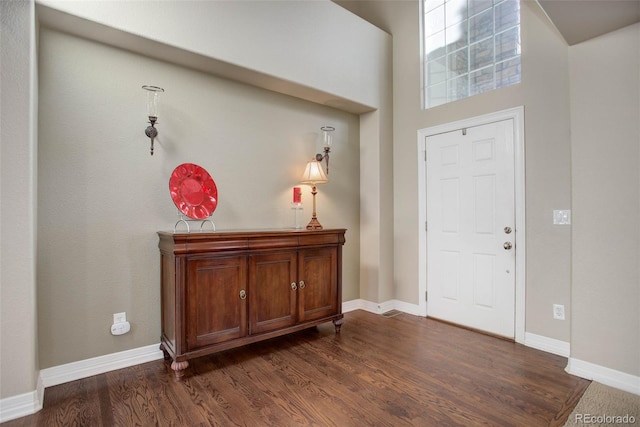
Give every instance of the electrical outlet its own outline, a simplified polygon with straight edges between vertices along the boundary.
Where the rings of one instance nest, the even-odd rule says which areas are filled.
[[[120,323],[124,323],[127,321],[126,318],[126,312],[123,312],[119,313],[114,313],[113,316],[113,323],[116,324]]]
[[[565,320],[565,310],[564,305],[557,304],[553,304],[553,318],[557,320]]]
[[[113,323],[111,327],[111,331],[112,335],[122,335],[128,333],[130,330],[130,323],[126,319],[126,312],[119,313],[113,313]]]
[[[553,210],[553,224],[556,225],[570,225],[571,223],[571,210]]]

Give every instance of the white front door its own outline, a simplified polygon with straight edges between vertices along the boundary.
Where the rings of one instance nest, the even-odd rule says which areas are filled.
[[[515,336],[515,231],[514,176],[514,127],[512,119],[495,122],[426,137],[427,271],[427,315],[433,317],[511,338]]]

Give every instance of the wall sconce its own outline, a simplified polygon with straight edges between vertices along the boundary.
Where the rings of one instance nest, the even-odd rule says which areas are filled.
[[[313,207],[312,219],[306,227],[307,230],[322,230],[323,228],[317,219],[316,212],[316,197],[317,191],[316,184],[323,184],[328,182],[328,179],[324,172],[320,161],[316,160],[310,160],[307,164],[300,183],[312,185]]]
[[[151,139],[150,153],[153,157],[154,145],[154,140],[158,134],[155,124],[158,118],[159,95],[164,92],[164,89],[156,86],[145,85],[141,87],[147,91],[147,113],[149,120],[150,126],[147,127],[145,131],[146,136]]]
[[[323,150],[324,154],[317,153],[315,157],[318,162],[325,160],[326,164],[326,174],[329,175],[329,155],[331,146],[333,141],[332,132],[335,131],[335,128],[331,126],[324,126],[320,128],[323,132]]]

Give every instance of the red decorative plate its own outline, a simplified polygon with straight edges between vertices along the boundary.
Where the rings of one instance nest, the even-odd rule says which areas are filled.
[[[171,197],[175,205],[183,214],[192,219],[205,219],[212,215],[217,206],[218,199],[217,188],[214,181],[205,169],[197,165],[190,163],[184,163],[175,168],[169,180],[169,186]]]

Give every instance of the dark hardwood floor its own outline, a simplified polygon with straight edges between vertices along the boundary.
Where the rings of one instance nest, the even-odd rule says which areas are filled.
[[[182,381],[176,381],[168,364],[160,360],[52,387],[46,389],[43,409],[36,414],[7,422],[3,426],[276,426],[555,426],[563,424],[590,382],[564,372],[567,360],[561,357],[429,319],[403,314],[388,318],[362,311],[346,313],[341,335],[335,335],[332,323],[291,335],[193,360]]]

